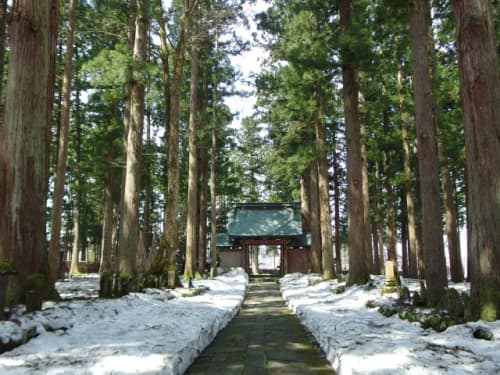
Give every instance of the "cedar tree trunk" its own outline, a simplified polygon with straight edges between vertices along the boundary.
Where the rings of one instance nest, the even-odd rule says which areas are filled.
[[[500,220],[500,69],[490,0],[455,0],[452,2],[457,31],[461,94],[464,111],[464,121],[466,145],[468,206],[469,244],[471,278],[471,305],[473,316],[486,320],[494,320],[500,318],[500,231],[498,227]]]
[[[443,291],[447,286],[447,275],[442,237],[440,207],[440,192],[436,140],[433,116],[433,99],[431,86],[429,48],[429,9],[427,0],[410,0],[409,5],[409,17],[412,67],[416,125],[418,141],[418,154],[422,209],[422,232],[423,236],[422,251],[426,267],[425,276],[427,289],[428,301],[433,306],[437,305]]]
[[[369,272],[366,268],[364,234],[364,215],[362,183],[361,135],[358,108],[358,93],[354,63],[352,54],[346,49],[342,53],[342,65],[344,108],[344,112],[346,128],[347,160],[348,218],[349,267],[348,285],[363,284],[369,280]],[[351,0],[339,0],[340,16],[340,22],[342,33],[348,34],[351,27]]]
[[[55,50],[57,34],[58,1],[40,1],[14,0],[12,6],[10,29],[10,55],[5,104],[5,121],[0,124],[0,259],[8,261],[18,274],[18,285],[8,292],[10,299],[7,303],[23,303],[26,293],[31,287],[29,283],[33,278],[43,280],[48,289],[38,291],[38,285],[34,285],[35,291],[46,296],[49,287],[48,280],[47,247],[45,232],[49,153],[55,70]]]

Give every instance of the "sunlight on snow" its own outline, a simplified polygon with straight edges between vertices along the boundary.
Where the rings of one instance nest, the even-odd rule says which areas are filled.
[[[165,366],[165,355],[154,354],[143,356],[123,355],[113,356],[109,356],[101,359],[90,369],[92,374],[97,375],[102,375],[117,372],[127,374],[133,374],[157,371],[158,372],[162,370]]]

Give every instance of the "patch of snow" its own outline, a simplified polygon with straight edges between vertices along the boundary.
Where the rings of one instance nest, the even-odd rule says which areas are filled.
[[[182,374],[203,350],[238,312],[245,294],[248,278],[242,269],[237,269],[211,280],[193,280],[194,287],[204,289],[202,294],[187,298],[181,297],[187,290],[182,288],[173,291],[149,289],[142,293],[133,293],[118,299],[94,299],[98,287],[99,277],[76,278],[57,284],[57,288],[66,298],[73,297],[78,299],[46,304],[40,312],[16,316],[12,321],[0,322],[0,337],[4,343],[30,329],[36,329],[37,337],[13,350],[0,355],[0,374],[7,375],[42,374],[89,374],[93,375],[118,374]]]
[[[364,286],[348,287],[342,295],[333,293],[337,287],[344,284],[336,281],[320,281],[320,275],[305,275],[296,273],[287,275],[280,280],[283,297],[288,305],[298,316],[305,327],[310,331],[326,354],[327,358],[338,375],[363,374],[485,374],[500,374],[500,321],[488,323],[482,321],[453,326],[441,333],[421,328],[418,323],[411,323],[396,316],[386,318],[376,310],[365,307],[366,302],[374,300],[384,304],[384,300],[398,298],[394,295],[380,295],[380,287],[383,282],[383,277],[375,277],[374,284],[379,287],[369,289]],[[478,325],[486,327],[492,332],[496,340],[492,341],[479,340],[472,337],[472,330]],[[403,284],[414,290],[418,288],[418,281],[404,279]],[[464,283],[452,286],[461,290],[467,290]]]
[[[94,298],[99,285],[97,277],[74,278],[56,285],[61,292],[66,291],[68,300],[57,303],[45,303],[42,311],[26,314],[21,307],[9,321],[0,322],[0,339],[4,344],[14,339],[38,335],[24,345],[0,355],[0,375],[50,374],[118,375],[133,374],[182,374],[217,334],[237,313],[242,303],[248,282],[248,276],[239,268],[212,280],[193,280],[194,287],[205,292],[192,297],[182,297],[188,293],[186,288],[171,290],[148,289],[141,293],[132,293],[120,299],[107,300]],[[474,322],[453,326],[441,333],[401,319],[396,315],[387,319],[374,308],[366,308],[367,301],[374,301],[379,304],[392,303],[396,294],[380,295],[383,277],[373,277],[373,287],[355,286],[346,288],[345,292],[337,294],[337,287],[345,285],[336,281],[322,281],[319,274],[302,275],[297,273],[285,276],[280,281],[283,297],[324,351],[338,375],[363,374],[379,375],[386,374],[471,374],[486,375],[500,373],[500,322]],[[485,327],[493,333],[495,339],[491,341],[474,339],[472,333],[477,326]],[[411,290],[419,289],[418,280],[403,279],[403,283]],[[459,290],[468,291],[468,283],[451,285]]]

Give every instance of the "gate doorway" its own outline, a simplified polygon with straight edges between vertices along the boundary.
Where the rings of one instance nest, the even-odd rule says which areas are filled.
[[[273,246],[265,245],[250,245],[249,248],[249,269],[252,275],[265,274],[279,275],[281,267],[281,251],[280,246],[272,245]]]
[[[285,263],[287,245],[288,241],[283,239],[259,238],[249,239],[241,240],[241,244],[243,248],[243,254],[244,268],[249,275],[269,273],[264,271],[264,269],[260,269],[260,263],[262,262],[264,267],[267,263],[266,255],[260,255],[261,251],[265,254],[265,249],[274,249],[272,253],[277,254],[270,259],[269,260],[269,264],[274,263],[269,272],[277,276],[283,276],[286,272],[286,261]],[[258,265],[259,267],[258,271],[254,268]]]

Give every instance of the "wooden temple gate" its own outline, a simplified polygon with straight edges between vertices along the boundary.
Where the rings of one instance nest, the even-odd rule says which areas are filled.
[[[241,266],[251,275],[250,252],[250,247],[263,245],[279,247],[280,257],[280,264],[279,271],[280,275],[296,272],[308,273],[310,269],[309,249],[308,236],[303,232],[299,204],[292,204],[260,203],[262,204],[245,204],[237,205],[228,221],[228,230],[225,234],[225,246],[218,245],[222,266]]]

